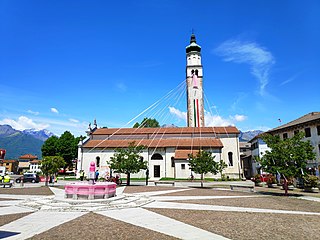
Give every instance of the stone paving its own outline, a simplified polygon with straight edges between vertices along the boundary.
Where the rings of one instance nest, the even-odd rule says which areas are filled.
[[[149,191],[150,187],[139,186],[141,191],[126,193],[126,187],[117,188],[117,197],[108,199],[84,200],[64,199],[64,190],[58,188],[50,187],[50,190],[55,194],[50,196],[28,195],[0,194],[0,199],[8,199],[8,201],[0,200],[0,205],[1,215],[6,215],[24,213],[31,213],[0,227],[0,238],[11,239],[27,239],[43,233],[81,217],[85,214],[92,212],[102,216],[120,221],[136,226],[180,239],[228,239],[228,235],[220,234],[216,231],[204,226],[197,226],[187,221],[179,220],[162,214],[155,209],[171,210],[192,211],[214,213],[212,212],[223,213],[234,213],[271,214],[287,216],[315,217],[320,219],[320,198],[304,196],[299,196],[299,201],[305,201],[307,205],[309,200],[316,202],[314,211],[296,211],[277,209],[268,209],[252,207],[240,207],[232,206],[214,205],[214,199],[235,199],[245,201],[250,198],[251,199],[268,198],[268,196],[257,194],[238,192],[225,189],[216,190],[204,189],[182,188],[183,186],[168,188],[155,187]],[[182,200],[196,201],[211,200],[213,204],[199,204],[181,202]],[[214,219],[209,218],[207,223],[212,226]],[[245,239],[240,236],[231,239]],[[203,220],[210,215],[203,216]],[[99,239],[108,239],[106,238],[96,238]],[[305,239],[309,239],[307,235]]]

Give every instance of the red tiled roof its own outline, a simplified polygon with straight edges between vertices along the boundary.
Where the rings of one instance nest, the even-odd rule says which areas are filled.
[[[20,155],[19,159],[37,159],[37,156],[35,156],[31,154],[26,154],[21,156]]]
[[[31,161],[29,162],[31,163],[41,163],[41,160],[37,160],[35,159]]]
[[[222,142],[218,139],[212,138],[183,138],[185,139],[180,138],[180,139],[135,139],[113,140],[90,140],[84,144],[83,148],[113,148],[128,147],[129,143],[135,141],[135,145],[143,145],[149,147],[185,147],[190,148],[191,146],[196,147],[205,147],[222,148],[223,146]]]
[[[187,159],[189,154],[195,155],[200,151],[198,150],[192,150],[188,149],[190,150],[175,150],[175,154],[174,158],[177,159]]]
[[[15,160],[9,159],[11,160],[8,159],[4,160],[6,159],[1,159],[1,162],[6,163],[14,163],[19,161]]]
[[[227,126],[229,127],[200,127],[202,128],[186,127],[164,128],[100,128],[96,130],[91,134],[96,135],[126,135],[131,134],[129,135],[148,134],[206,134],[204,133],[213,134],[239,134],[239,130],[235,127],[231,126]]]

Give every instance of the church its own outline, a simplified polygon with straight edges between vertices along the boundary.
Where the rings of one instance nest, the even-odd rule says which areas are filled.
[[[95,161],[97,168],[102,176],[110,173],[110,169],[108,163],[116,148],[126,148],[132,141],[137,145],[142,145],[146,146],[141,155],[142,159],[148,163],[149,176],[151,180],[157,180],[161,178],[167,178],[184,179],[189,178],[192,174],[196,179],[201,176],[191,172],[188,162],[188,155],[197,153],[200,149],[206,151],[212,152],[216,162],[222,160],[228,165],[223,173],[230,178],[242,178],[242,169],[240,160],[239,143],[239,130],[235,127],[231,126],[225,127],[206,127],[204,120],[203,87],[203,69],[201,61],[201,47],[197,44],[195,34],[191,35],[190,43],[186,48],[186,74],[187,108],[187,127],[143,128],[98,128],[95,121],[94,126],[87,131],[88,138],[79,143],[78,154],[77,173],[81,170],[88,172],[90,162]],[[141,170],[139,173],[130,175],[132,177],[142,178],[146,176],[146,170]],[[210,173],[205,176],[207,178],[220,178],[220,174],[216,176]]]

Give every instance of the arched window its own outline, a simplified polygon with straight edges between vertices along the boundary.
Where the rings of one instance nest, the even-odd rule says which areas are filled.
[[[98,155],[96,158],[96,167],[100,167],[100,157]]]
[[[151,160],[163,160],[163,158],[161,154],[157,153],[156,153],[152,155]]]
[[[233,166],[233,153],[232,152],[228,152],[228,154],[229,166]]]
[[[195,70],[195,75],[199,76],[198,75],[198,70]]]
[[[174,157],[171,157],[171,167],[175,167],[175,164]]]

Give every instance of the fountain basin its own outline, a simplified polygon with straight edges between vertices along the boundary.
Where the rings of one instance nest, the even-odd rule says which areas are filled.
[[[103,199],[113,197],[116,195],[116,184],[111,182],[98,182],[93,184],[78,182],[75,182],[71,183],[67,183],[65,186],[65,198],[80,199],[78,198],[91,200],[96,199]]]

